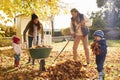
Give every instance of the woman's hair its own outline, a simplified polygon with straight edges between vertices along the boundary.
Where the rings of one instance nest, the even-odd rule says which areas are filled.
[[[39,19],[38,18],[38,17],[34,12],[31,16],[31,20]]]
[[[84,15],[79,12],[76,8],[72,8],[74,9],[71,9],[71,14],[73,12],[77,12],[78,14],[76,18],[71,17],[73,18],[71,18],[72,22],[76,22],[75,21],[78,23],[82,21],[83,19],[84,21]]]
[[[72,10],[71,8],[71,13],[73,12],[77,12],[79,11],[75,8],[73,8]]]
[[[32,27],[32,31],[34,29],[33,25],[35,25],[36,25],[38,30],[40,30],[41,26],[40,28],[41,22],[40,24],[39,20],[37,24],[34,24],[34,21],[32,19],[30,22],[30,26]]]

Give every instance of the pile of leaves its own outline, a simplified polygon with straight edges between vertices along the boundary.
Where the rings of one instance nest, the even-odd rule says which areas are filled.
[[[38,46],[33,46],[32,49],[36,49],[43,48],[52,48],[52,46],[48,45],[36,45]]]
[[[61,49],[59,45],[63,45],[62,43],[58,44],[59,43],[55,44],[56,47],[54,48],[49,57],[45,59],[46,61],[46,71],[43,72],[39,70],[39,64],[38,60],[35,60],[35,64],[34,66],[30,65],[33,63],[27,64],[26,63],[28,59],[28,51],[25,50],[21,55],[21,62],[20,60],[21,67],[19,68],[14,68],[14,59],[12,50],[5,50],[0,51],[0,80],[89,80],[96,80],[98,77],[98,73],[96,69],[95,58],[96,57],[92,54],[90,55],[91,57],[91,61],[90,65],[86,66],[83,64],[86,63],[85,55],[83,49],[79,48],[78,52],[80,52],[79,55],[79,61],[72,61],[73,59],[73,55],[71,51],[71,44],[68,45],[69,47],[65,49],[69,49],[65,51],[59,57],[56,61],[55,65],[51,65],[52,63],[52,59],[53,61],[55,57],[59,51],[57,50]],[[108,47],[108,53],[106,57],[105,65],[104,66],[105,76],[105,80],[119,80],[120,78],[120,53],[119,47]]]
[[[78,79],[85,77],[86,77],[86,75],[85,71],[81,71],[82,65],[80,62],[81,61],[77,61],[67,60],[68,61],[57,63],[56,65],[52,66],[52,65],[47,67],[46,71],[44,72],[42,72],[38,70],[34,70],[34,68],[30,66],[26,66],[27,68],[27,69],[23,67],[18,69],[18,72],[15,72],[11,73],[13,72],[3,74],[0,76],[0,80],[7,80],[5,79],[10,80],[17,80],[15,79],[20,80],[24,80],[28,79],[31,80],[35,78],[39,79],[40,80],[44,79],[53,80],[68,80],[75,79],[80,78]]]
[[[47,69],[49,73],[49,75],[47,76],[49,76],[51,80],[67,80],[80,78],[84,77],[86,77],[81,75],[85,73],[81,71],[82,65],[80,62],[81,61],[75,61],[67,60],[67,61],[60,63],[59,63],[54,66],[52,66]]]

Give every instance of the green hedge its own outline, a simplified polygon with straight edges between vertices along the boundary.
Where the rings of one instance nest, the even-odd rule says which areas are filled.
[[[58,32],[54,32],[54,36],[62,36],[62,35],[61,31],[56,31]]]
[[[0,37],[0,47],[11,46],[12,46],[12,38],[10,37]]]

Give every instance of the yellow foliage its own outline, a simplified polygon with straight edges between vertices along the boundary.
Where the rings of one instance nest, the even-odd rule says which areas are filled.
[[[61,30],[62,35],[66,36],[64,35],[70,35],[70,28],[66,28]]]
[[[19,13],[24,14],[28,16],[29,14],[30,16],[32,12],[35,12],[40,18],[41,19],[45,19],[49,16],[58,14],[59,12],[60,14],[60,8],[59,3],[58,5],[59,0],[3,0],[1,1],[0,2],[0,10],[3,10],[4,13],[8,15],[8,17],[12,18],[14,17]]]

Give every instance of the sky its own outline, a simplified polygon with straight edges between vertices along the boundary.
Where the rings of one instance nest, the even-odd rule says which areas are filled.
[[[82,13],[89,18],[88,14],[90,14],[93,10],[94,12],[99,10],[98,6],[97,8],[96,0],[62,0],[60,1],[65,3],[70,5],[68,5],[70,11],[73,7],[74,8],[78,9],[78,11]],[[68,14],[64,15],[66,14],[62,14],[55,17],[54,24],[55,29],[59,29],[69,27],[70,25],[70,20],[71,16],[69,12]]]

